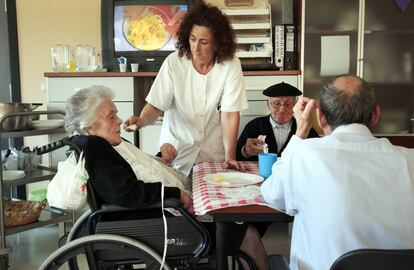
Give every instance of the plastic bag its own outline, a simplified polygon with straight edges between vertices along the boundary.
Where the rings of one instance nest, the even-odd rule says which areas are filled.
[[[52,181],[48,184],[47,200],[50,206],[70,210],[78,210],[84,207],[87,201],[87,193],[86,186],[89,176],[85,168],[85,161],[83,157],[83,151],[80,155],[78,163],[73,151],[66,161],[59,165],[57,174],[53,177]]]

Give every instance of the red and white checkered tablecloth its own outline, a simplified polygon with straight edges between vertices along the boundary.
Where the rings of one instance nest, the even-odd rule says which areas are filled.
[[[220,190],[224,188],[231,188],[208,183],[204,177],[205,175],[223,172],[229,172],[234,170],[223,169],[223,161],[208,161],[197,164],[193,168],[192,183],[193,199],[194,207],[196,215],[202,215],[212,210],[229,207],[250,205],[254,204],[267,205],[263,200],[262,196],[258,196],[253,198],[239,199],[226,198],[226,196]],[[258,174],[258,163],[253,161],[246,161],[244,162],[239,162],[243,169],[248,173]]]

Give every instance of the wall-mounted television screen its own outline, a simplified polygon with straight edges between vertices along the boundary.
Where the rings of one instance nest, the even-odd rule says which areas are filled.
[[[111,71],[119,70],[117,58],[123,56],[127,58],[128,63],[140,63],[139,71],[157,71],[167,55],[176,50],[175,46],[177,31],[181,21],[188,9],[188,0],[101,0],[102,16],[101,20],[102,30],[102,57],[104,67]]]

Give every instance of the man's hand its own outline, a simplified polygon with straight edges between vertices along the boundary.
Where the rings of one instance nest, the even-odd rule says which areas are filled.
[[[295,135],[303,139],[307,138],[309,134],[309,132],[312,127],[312,111],[316,110],[318,106],[315,100],[313,99],[308,98],[304,97],[301,97],[297,102],[294,107],[293,109],[295,118],[297,122],[297,128],[296,133]]]
[[[244,153],[247,157],[256,156],[260,153],[263,152],[263,147],[264,143],[262,140],[255,138],[248,138],[246,141],[246,143],[244,149]]]
[[[180,191],[180,201],[182,202],[184,209],[186,209],[190,214],[194,214],[193,200],[184,192],[182,191]]]
[[[143,127],[143,122],[141,118],[140,117],[132,116],[129,119],[124,122],[123,127],[126,131],[131,132],[136,131],[134,130],[139,129]]]
[[[161,147],[161,151],[162,159],[166,164],[171,164],[171,163],[175,158],[177,154],[177,152],[173,145],[172,145],[168,143],[164,143]]]

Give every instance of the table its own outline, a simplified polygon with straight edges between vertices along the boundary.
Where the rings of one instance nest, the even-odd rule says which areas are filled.
[[[258,196],[253,198],[239,199],[233,199],[225,198],[220,192],[221,188],[207,183],[204,177],[206,174],[230,171],[223,168],[223,161],[209,161],[201,163],[195,165],[193,169],[193,184],[192,182],[194,206],[196,215],[202,215],[208,212],[212,217],[212,221],[216,223],[216,245],[217,269],[227,269],[227,256],[226,247],[224,241],[224,237],[227,233],[227,229],[226,224],[230,222],[289,222],[293,221],[293,217],[289,216],[278,210],[272,208],[264,202],[262,197]],[[241,166],[247,172],[257,174],[258,170],[257,162],[240,162]]]

